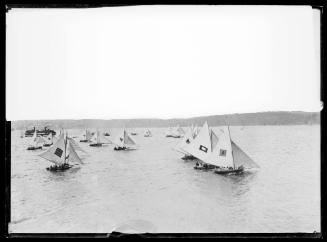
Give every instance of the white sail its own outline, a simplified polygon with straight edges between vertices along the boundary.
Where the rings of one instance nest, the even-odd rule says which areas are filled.
[[[211,138],[215,139],[215,144],[213,149],[211,153],[203,160],[206,163],[221,167],[230,167],[234,168],[232,149],[230,137],[228,129],[226,127],[222,127],[216,135],[212,130],[212,134]]]
[[[98,132],[97,137],[98,142],[102,144],[112,144],[112,141],[104,136],[103,133]]]
[[[184,153],[182,154],[188,155],[189,153],[187,152],[185,147],[190,145],[193,140],[192,129],[192,127],[190,127],[185,134],[183,138],[177,145],[174,149],[179,152]]]
[[[179,135],[182,136],[186,133],[185,132],[183,128],[179,126],[177,126],[176,130]]]
[[[148,129],[147,129],[144,134],[144,136],[149,136],[147,137],[152,136],[152,134],[150,130]]]
[[[124,144],[127,145],[133,145],[131,146],[136,145],[135,141],[131,138],[125,130],[124,131]]]
[[[237,168],[241,166],[243,166],[246,168],[259,168],[259,167],[244,151],[232,141],[231,141],[233,152],[233,156],[234,160],[235,168]]]
[[[84,153],[88,153],[81,148],[76,142],[74,142],[76,141],[71,138],[69,137],[67,138],[69,142],[74,149],[74,150],[83,152]]]
[[[124,134],[125,130],[124,129],[120,132],[119,132],[113,141],[113,143],[120,147],[123,147],[124,145]]]
[[[67,147],[67,161],[65,161],[72,164],[76,163],[80,163],[83,164],[83,163],[79,156],[78,156],[71,143],[71,140],[69,140]]]
[[[59,138],[57,142],[46,151],[46,152],[39,154],[39,156],[50,161],[51,162],[58,164],[61,164],[65,162],[65,152],[66,154],[65,147],[65,142],[64,134],[62,133]]]
[[[92,136],[91,132],[88,130],[86,130],[85,140],[86,138],[86,140],[90,140]]]
[[[43,138],[44,137],[39,136],[41,137],[37,137],[34,142],[34,145],[37,146],[46,142]]]
[[[37,132],[36,129],[32,137],[34,142],[36,141],[37,136]]]
[[[52,144],[53,142],[53,135],[51,131],[48,136],[46,138],[46,142],[44,143],[48,144]]]
[[[185,151],[197,158],[204,161],[206,158],[211,152],[211,146],[210,133],[209,128],[207,123],[206,121],[198,135],[189,146],[186,146],[184,147]]]

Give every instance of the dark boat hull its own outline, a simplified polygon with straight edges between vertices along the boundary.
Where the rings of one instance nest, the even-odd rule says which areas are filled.
[[[197,158],[191,155],[186,155],[180,159],[187,160],[193,160],[197,159]]]
[[[91,141],[88,140],[80,140],[80,142],[85,142],[86,143]]]
[[[42,149],[42,147],[28,147],[27,150],[35,150]]]
[[[52,145],[53,144],[45,144],[42,146],[47,147],[48,147]]]
[[[48,167],[45,169],[52,172],[64,171],[69,169],[73,166],[72,165],[66,164],[62,166],[58,166]]]
[[[202,166],[195,166],[194,169],[201,170],[211,170],[215,169],[215,167],[207,166],[206,167]]]
[[[214,172],[217,174],[234,174],[232,173],[237,174],[241,173],[245,170],[243,169],[234,169],[236,170],[232,169],[234,170],[215,170]]]
[[[94,143],[96,144],[91,144],[88,146],[95,147],[101,147],[104,145],[101,143]]]

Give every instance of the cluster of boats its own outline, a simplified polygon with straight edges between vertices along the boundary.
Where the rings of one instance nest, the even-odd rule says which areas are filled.
[[[165,137],[181,138],[174,150],[185,155],[180,158],[187,161],[189,160],[196,161],[194,169],[205,170],[212,170],[216,173],[221,174],[240,173],[247,169],[258,168],[259,166],[231,139],[229,127],[218,127],[218,132],[214,132],[212,128],[209,127],[206,121],[201,129],[192,125],[185,130],[179,126],[166,130]],[[31,150],[43,149],[41,147],[50,147],[44,152],[38,155],[54,164],[46,169],[54,172],[66,170],[75,165],[83,164],[78,152],[85,152],[72,137],[69,137],[68,133],[61,130],[58,139],[50,132],[44,137],[41,135],[38,136],[36,129],[33,135],[33,143],[26,149]],[[131,137],[132,133],[137,134],[134,132],[128,133],[125,128],[118,133],[114,139],[109,139],[110,133],[101,133],[98,129],[93,133],[87,129],[83,131],[80,142],[87,143],[92,147],[100,147],[110,145],[114,145],[114,151],[129,150],[134,150],[139,147]],[[152,137],[151,131],[147,128],[144,133],[144,137]]]
[[[206,121],[202,128],[196,133],[192,127],[188,129],[183,138],[174,149],[185,155],[181,158],[184,160],[195,160],[196,162],[195,169],[206,170],[214,170],[214,172],[219,174],[240,173],[247,169],[259,168],[260,167],[231,139],[229,127],[219,127],[217,133],[210,129]]]

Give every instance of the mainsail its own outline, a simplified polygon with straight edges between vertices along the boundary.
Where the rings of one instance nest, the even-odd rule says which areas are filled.
[[[54,163],[58,165],[65,163],[74,163],[79,162],[77,163],[82,163],[81,159],[80,159],[75,150],[73,145],[72,144],[74,143],[73,139],[67,137],[67,134],[65,138],[65,136],[63,132],[62,132],[59,137],[58,141],[44,153],[39,154],[39,156]]]
[[[53,135],[51,131],[48,136],[46,138],[46,144],[53,144]]]
[[[62,133],[59,138],[57,142],[46,151],[46,152],[39,154],[39,156],[52,162],[59,165],[65,162],[66,148],[66,142],[64,136],[64,134]]]
[[[94,135],[91,140],[93,143],[102,144],[111,144],[112,142],[108,139],[101,133],[100,134],[99,130],[96,130],[95,134]]]
[[[211,152],[211,143],[209,127],[206,121],[198,135],[189,146],[185,146],[184,149],[187,152],[193,156],[201,160],[204,160]]]
[[[231,142],[233,151],[233,155],[235,167],[238,167],[242,165],[247,168],[259,168],[259,165],[256,164],[243,150],[232,141]]]
[[[71,140],[69,140],[67,148],[67,153],[68,153],[67,157],[67,161],[72,164],[75,163],[79,163],[83,164],[83,163],[79,156],[78,156],[71,143]]]
[[[182,153],[186,155],[190,154],[187,152],[185,147],[190,145],[193,140],[193,138],[192,131],[193,131],[192,127],[190,127],[185,134],[182,140],[177,144],[176,148],[173,148],[177,151]]]
[[[121,133],[118,134],[113,142],[115,144],[120,147],[122,147],[135,146],[136,144],[134,140],[129,136],[125,129],[123,129]]]
[[[82,149],[75,141],[75,140],[69,137],[67,137],[68,140],[70,144],[74,149],[74,150],[79,151],[86,153],[88,153]]]
[[[213,150],[212,151],[203,161],[206,163],[217,166],[222,167],[230,167],[234,168],[234,166],[232,150],[231,142],[229,132],[226,128],[221,128],[217,136],[212,130],[211,133],[211,138]]]
[[[133,145],[131,146],[136,145],[135,141],[131,138],[125,130],[124,131],[124,144],[127,145]]]

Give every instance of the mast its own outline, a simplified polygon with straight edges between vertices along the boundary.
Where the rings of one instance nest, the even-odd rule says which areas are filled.
[[[232,146],[231,147],[231,151],[233,163],[233,167],[235,171],[235,167],[234,158]],[[228,125],[229,138],[230,140],[229,141],[231,142],[231,136],[229,127]]]
[[[66,133],[66,137],[64,139],[64,163],[66,163],[66,154],[67,140],[67,131]]]

